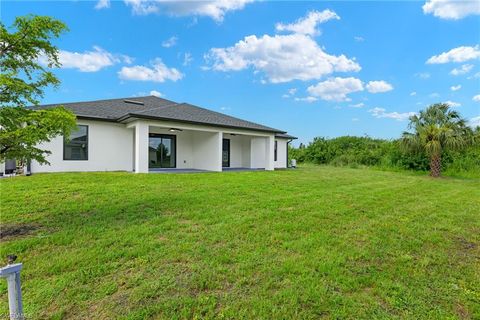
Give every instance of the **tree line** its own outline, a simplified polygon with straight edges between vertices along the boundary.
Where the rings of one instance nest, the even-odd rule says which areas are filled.
[[[409,131],[405,132],[399,139],[378,139],[367,136],[344,136],[333,138],[317,137],[307,145],[302,144],[297,148],[290,146],[289,157],[296,160],[300,163],[323,164],[354,167],[365,166],[394,170],[430,171],[431,176],[438,177],[443,172],[448,175],[468,177],[480,177],[480,127],[472,128],[468,127],[457,111],[451,109],[447,104],[434,104],[416,115],[410,118]]]

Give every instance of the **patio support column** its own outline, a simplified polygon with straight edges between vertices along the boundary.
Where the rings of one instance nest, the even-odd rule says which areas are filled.
[[[265,138],[265,170],[274,170],[274,144],[275,139],[274,135],[271,135]]]
[[[148,158],[149,128],[148,124],[143,122],[139,121],[135,125],[135,151],[134,149],[135,155],[135,173],[148,173]]]
[[[212,171],[216,171],[221,172],[222,170],[222,163],[223,143],[223,132],[219,132],[215,134],[215,138],[217,146],[217,152],[218,152],[216,156],[215,169]]]

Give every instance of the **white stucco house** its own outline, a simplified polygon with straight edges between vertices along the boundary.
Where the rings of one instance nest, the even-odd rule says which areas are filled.
[[[153,96],[116,99],[37,106],[41,109],[50,108],[61,105],[75,113],[77,117],[78,128],[68,139],[57,137],[40,147],[52,152],[47,158],[51,165],[42,165],[35,162],[31,162],[31,172],[106,171],[132,171],[138,173],[157,171],[185,169],[215,171],[222,171],[231,168],[250,168],[270,170],[287,167],[287,145],[294,137],[289,135],[284,131],[240,119],[185,103],[178,103]]]

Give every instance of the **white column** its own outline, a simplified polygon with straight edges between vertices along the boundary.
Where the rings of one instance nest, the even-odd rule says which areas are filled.
[[[265,138],[265,170],[274,170],[274,142],[275,140],[274,135],[272,135]]]
[[[149,125],[143,122],[139,121],[135,124],[135,173],[148,173],[148,155],[149,155],[148,151],[149,145],[148,146],[149,140]]]
[[[212,171],[216,171],[221,172],[222,170],[222,165],[223,161],[222,161],[223,141],[223,132],[219,132],[215,134],[216,145],[216,149],[217,153],[215,156],[216,162],[215,160],[214,166],[214,170]]]

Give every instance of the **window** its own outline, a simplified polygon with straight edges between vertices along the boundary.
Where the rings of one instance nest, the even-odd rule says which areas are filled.
[[[277,146],[278,148],[277,143],[279,141],[275,140],[274,145],[274,161],[277,161]]]
[[[88,126],[84,125],[78,125],[78,129],[72,133],[68,139],[64,139],[64,160],[88,160]]]

